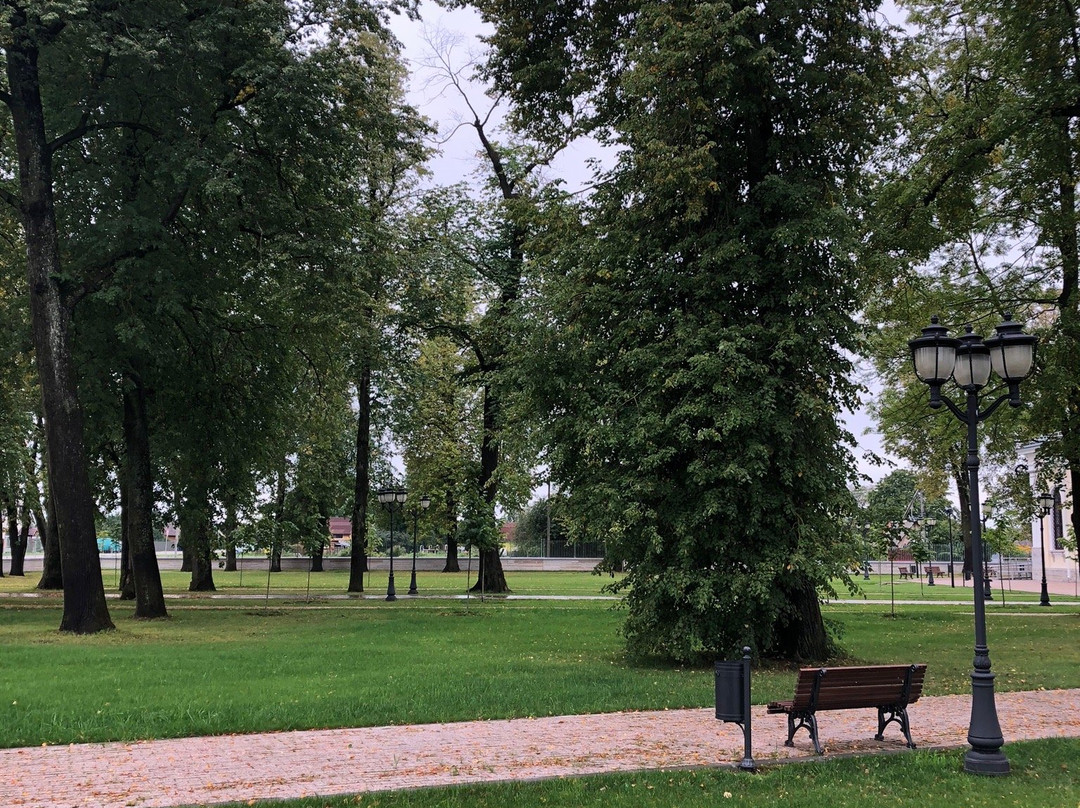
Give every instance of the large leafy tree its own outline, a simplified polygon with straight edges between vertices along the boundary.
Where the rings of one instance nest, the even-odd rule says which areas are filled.
[[[574,122],[623,149],[584,210],[551,212],[559,226],[551,236],[537,315],[537,356],[547,358],[528,378],[550,430],[552,468],[582,528],[605,540],[612,561],[629,561],[629,574],[616,587],[626,593],[629,610],[625,631],[631,650],[682,660],[714,658],[748,643],[758,651],[794,658],[823,658],[832,650],[818,608],[818,593],[857,551],[847,547],[839,517],[850,507],[850,439],[837,420],[838,411],[855,398],[846,351],[857,346],[858,273],[850,258],[857,232],[850,212],[863,162],[872,146],[886,77],[883,33],[877,28],[872,3],[553,2],[537,6],[492,0],[477,4],[495,27],[490,77],[518,100],[518,119],[540,136],[555,136]]]

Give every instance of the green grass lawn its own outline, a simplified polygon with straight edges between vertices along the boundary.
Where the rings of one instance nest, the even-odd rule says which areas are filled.
[[[623,614],[605,601],[403,600],[305,601],[301,598],[282,601],[214,601],[203,597],[170,601],[170,621],[132,621],[130,603],[110,602],[117,631],[86,637],[59,634],[60,605],[52,600],[0,598],[0,727],[0,745],[14,746],[285,729],[358,726],[712,705],[712,671],[630,663],[624,657],[618,632]],[[973,641],[971,606],[902,606],[893,618],[881,603],[825,606],[826,618],[835,622],[851,662],[929,662],[928,694],[969,692]],[[1080,686],[1080,615],[1074,607],[1014,607],[989,613],[989,642],[999,690]],[[788,668],[766,667],[755,671],[753,699],[759,703],[789,695],[795,674]]]
[[[919,751],[894,755],[864,756],[765,768],[752,775],[725,769],[650,772],[462,786],[254,803],[258,808],[536,808],[726,808],[773,808],[880,808],[887,805],[919,806],[923,808],[985,808],[989,806],[1024,806],[1030,808],[1071,808],[1080,805],[1080,740],[1050,740],[1009,744],[1006,748],[1014,771],[1006,778],[975,777],[961,772],[958,752]]]

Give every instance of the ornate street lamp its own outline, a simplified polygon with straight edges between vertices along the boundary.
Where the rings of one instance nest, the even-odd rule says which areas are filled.
[[[394,576],[394,511],[402,509],[407,497],[407,491],[403,489],[382,489],[377,492],[378,501],[388,511],[390,523],[389,575],[386,601],[393,601],[397,600]]]
[[[1046,537],[1045,522],[1045,517],[1053,511],[1054,505],[1054,496],[1049,493],[1043,493],[1038,497],[1040,516],[1040,548],[1042,575],[1041,580],[1041,586],[1040,605],[1047,606],[1051,605],[1048,593],[1045,558],[1045,541]]]
[[[955,417],[967,426],[967,450],[966,465],[970,496],[973,563],[977,570],[982,561],[978,442],[977,428],[980,421],[987,419],[1007,399],[1012,407],[1020,406],[1019,385],[1032,372],[1037,338],[1022,332],[1022,326],[1007,315],[994,336],[984,341],[968,325],[961,340],[951,337],[935,316],[919,337],[909,342],[915,373],[930,389],[930,407],[936,409],[945,404]],[[971,748],[964,757],[964,770],[975,774],[1002,775],[1010,771],[1009,760],[1001,750],[1004,743],[994,701],[994,680],[986,637],[985,602],[976,588],[974,600],[975,622],[975,640],[972,679],[972,706],[968,737]],[[1008,386],[1008,394],[998,398],[985,410],[980,412],[980,392],[989,382],[992,369]],[[962,409],[941,394],[941,387],[951,379],[965,392],[966,408]]]
[[[419,510],[424,510],[425,510],[431,505],[431,499],[425,495],[420,498],[420,509],[413,509],[413,543],[412,568],[410,586],[408,593],[410,595],[417,595],[416,570]]]

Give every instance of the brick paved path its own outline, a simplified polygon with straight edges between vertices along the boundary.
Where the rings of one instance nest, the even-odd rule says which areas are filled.
[[[226,801],[323,795],[473,782],[575,775],[612,771],[737,763],[742,757],[742,732],[738,726],[715,721],[711,708],[447,724],[297,732],[0,750],[0,805],[4,808],[123,808],[139,806],[207,805]],[[999,716],[1006,741],[1057,736],[1080,737],[1079,689],[997,694]],[[915,742],[921,747],[964,747],[971,696],[925,697],[909,709]],[[818,722],[826,754],[902,750],[904,741],[895,726],[887,728],[885,742],[875,742],[876,714],[871,709],[822,713]],[[786,717],[768,716],[760,706],[753,715],[754,757],[759,762],[811,757],[812,749],[805,732],[798,733],[794,750],[784,746]]]

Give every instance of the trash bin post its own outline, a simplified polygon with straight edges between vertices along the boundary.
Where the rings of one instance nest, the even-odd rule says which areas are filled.
[[[751,664],[750,647],[744,647],[742,660],[736,661],[715,662],[716,719],[739,724],[743,727],[744,741],[744,756],[739,765],[740,769],[746,771],[756,771],[756,765],[752,757],[750,668]]]

